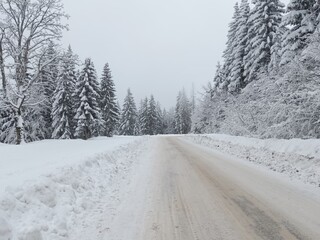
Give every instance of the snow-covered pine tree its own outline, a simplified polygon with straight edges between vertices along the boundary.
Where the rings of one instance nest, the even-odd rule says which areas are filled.
[[[148,124],[148,133],[149,135],[153,135],[157,134],[157,128],[156,130],[157,124],[157,118],[156,103],[153,95],[152,94],[149,101],[148,110],[147,122]]]
[[[57,82],[60,57],[56,57],[58,56],[55,43],[51,41],[48,47],[45,52],[43,62],[51,62],[44,67],[40,73],[40,80],[42,89],[41,93],[44,99],[43,104],[41,104],[41,118],[45,121],[44,126],[42,130],[44,133],[44,137],[48,139],[51,138],[52,132],[53,131],[52,126],[52,113],[53,95],[55,90],[57,86]]]
[[[225,77],[219,87],[224,90],[226,90],[229,83],[230,77],[230,67],[234,59],[234,53],[235,47],[237,44],[236,39],[237,41],[236,31],[238,27],[240,16],[240,12],[239,5],[237,2],[234,7],[234,14],[231,23],[229,24],[229,28],[228,32],[227,39],[226,49],[223,54],[224,61],[223,72],[225,73]]]
[[[108,62],[106,63],[104,67],[102,76],[101,81],[101,103],[102,117],[104,121],[103,134],[109,137],[113,135],[116,128],[117,123],[119,120],[120,111],[117,104],[116,95],[115,85],[114,84],[111,73]]]
[[[318,13],[317,8],[317,0],[291,0],[287,8],[287,12],[283,18],[282,25],[287,28],[282,38],[281,65],[284,65],[292,61],[293,58],[305,48],[307,43],[307,39],[315,30],[318,16],[314,15]]]
[[[141,101],[139,112],[139,130],[141,135],[147,135],[149,134],[148,123],[148,107],[149,103],[148,98],[145,98],[145,99]]]
[[[279,73],[281,60],[282,42],[282,37],[284,33],[286,30],[286,28],[282,26],[279,26],[274,39],[274,43],[272,47],[271,48],[271,56],[270,61],[268,67],[268,72],[273,74],[275,75]]]
[[[250,12],[250,6],[247,0],[242,0],[240,6],[238,21],[235,31],[234,44],[232,55],[233,55],[233,59],[230,63],[229,67],[230,71],[228,78],[228,91],[232,93],[236,92],[238,93],[241,89],[245,87],[244,80],[244,64],[245,50],[247,45],[248,39],[248,20]]]
[[[192,109],[191,111],[190,103],[186,95],[185,90],[182,90],[178,95],[177,100],[175,116],[175,133],[180,134],[186,134],[190,132],[191,130],[191,115]]]
[[[284,11],[284,5],[281,1],[277,0],[253,0],[254,6],[251,12],[248,21],[249,28],[248,31],[248,36],[249,40],[246,47],[245,66],[245,80],[244,84],[247,84],[253,80],[255,80],[258,74],[263,72],[267,72],[271,57],[271,51],[272,47],[275,43],[275,37],[281,22]]]
[[[164,134],[164,127],[165,129],[164,125],[163,112],[161,108],[160,102],[157,102],[156,107],[156,113],[157,117],[156,122],[156,133],[154,134]],[[192,106],[193,106],[191,103],[191,111],[193,111]]]
[[[137,114],[136,105],[132,94],[130,90],[131,89],[128,89],[127,94],[127,96],[125,97],[120,120],[119,127],[119,131],[120,135],[123,135],[132,136],[136,135]]]
[[[75,132],[75,136],[86,140],[94,136],[98,136],[100,132],[103,122],[100,112],[101,112],[99,105],[100,93],[99,84],[97,80],[96,71],[93,64],[92,60],[89,58],[86,60],[82,71],[81,71],[79,79],[76,85],[76,95],[79,101],[77,110],[75,118],[77,120],[77,124]]]
[[[223,84],[225,80],[225,75],[223,71],[223,69],[220,63],[221,62],[218,62],[216,68],[215,76],[214,76],[212,88],[210,88],[210,93],[212,97],[215,93],[223,91],[223,88],[221,87]]]
[[[52,127],[53,129],[52,138],[57,139],[70,139],[74,137],[74,129],[75,125],[74,118],[76,111],[74,106],[74,102],[75,102],[73,98],[75,90],[76,79],[75,64],[75,58],[72,51],[70,45],[67,51],[62,58],[62,63],[60,72],[58,78],[57,83],[57,87],[55,91],[53,96],[52,115]]]

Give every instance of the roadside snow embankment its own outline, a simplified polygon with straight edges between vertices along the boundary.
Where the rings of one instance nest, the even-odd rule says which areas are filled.
[[[320,187],[320,140],[311,140],[293,139],[289,140],[273,139],[268,139],[266,140],[251,138],[230,136],[226,135],[213,134],[211,135],[191,135],[186,138],[193,142],[210,148],[218,151],[224,153],[262,165],[274,171],[288,175],[292,178],[299,179],[306,183],[312,184]]]
[[[64,239],[89,239],[85,235],[86,231],[92,231],[89,221],[98,221],[96,215],[106,215],[111,214],[121,202],[121,189],[130,182],[133,170],[139,163],[140,156],[145,150],[146,138],[124,138],[118,137],[113,139],[99,138],[88,141],[71,140],[63,141],[47,141],[19,146],[1,146],[0,153],[0,240],[17,239],[21,240]],[[88,235],[100,232],[96,229]],[[97,222],[94,227],[99,227]]]

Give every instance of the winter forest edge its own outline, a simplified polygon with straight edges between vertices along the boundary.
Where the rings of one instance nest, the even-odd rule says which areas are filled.
[[[87,139],[98,136],[175,134],[200,133],[220,133],[267,138],[320,138],[320,43],[319,21],[320,0],[292,0],[287,7],[278,0],[254,0],[252,6],[245,0],[236,4],[233,18],[229,26],[227,46],[223,54],[223,64],[218,64],[214,78],[204,89],[196,102],[194,95],[189,96],[183,89],[177,96],[175,107],[167,111],[151,96],[141,100],[137,106],[130,88],[121,108],[117,100],[115,83],[111,73],[111,66],[106,63],[101,76],[97,75],[92,58],[86,58],[83,64],[71,48],[62,49],[59,45],[63,32],[68,27],[62,23],[68,18],[60,0],[10,0],[0,2],[0,69],[2,85],[0,89],[0,142],[13,144],[17,144],[45,139]]]

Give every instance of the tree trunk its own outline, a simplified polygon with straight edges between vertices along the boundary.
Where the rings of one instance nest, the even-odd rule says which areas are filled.
[[[24,132],[23,125],[24,125],[22,116],[21,114],[21,110],[18,110],[16,117],[16,144],[19,145],[20,145],[25,142],[24,139]]]

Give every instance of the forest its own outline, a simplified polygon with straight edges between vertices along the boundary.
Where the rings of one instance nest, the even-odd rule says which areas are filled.
[[[312,0],[293,0],[286,6],[278,0],[255,0],[252,7],[247,0],[243,0],[235,5],[233,19],[229,26],[227,45],[223,55],[223,64],[218,63],[216,73],[213,81],[209,83],[204,92],[196,112],[193,117],[193,132],[200,133],[221,133],[262,138],[320,138],[320,71],[319,67],[320,45],[319,21],[320,1]]]

